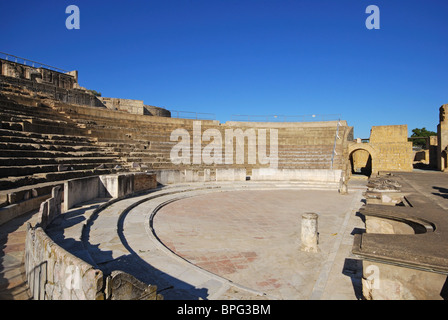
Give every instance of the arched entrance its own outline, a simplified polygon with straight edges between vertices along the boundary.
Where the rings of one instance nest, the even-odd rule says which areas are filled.
[[[367,143],[354,143],[349,145],[348,152],[349,158],[350,170],[352,175],[366,176],[368,177],[376,173],[376,168],[377,154],[374,148],[373,148]]]
[[[361,175],[370,176],[372,173],[372,157],[370,153],[366,150],[364,149],[357,149],[352,152],[351,153],[349,157],[351,167],[351,171],[352,175]]]

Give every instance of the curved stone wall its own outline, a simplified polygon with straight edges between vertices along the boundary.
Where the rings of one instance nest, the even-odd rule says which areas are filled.
[[[102,272],[58,246],[52,241],[41,227],[33,228],[28,224],[25,248],[25,268],[29,290],[34,300],[91,300],[104,299],[103,283],[104,279]]]
[[[45,230],[52,221],[62,214],[62,204],[63,200],[61,186],[52,189],[52,197],[41,204],[38,221],[34,227],[28,223],[26,232],[25,251],[25,270],[27,281],[32,298],[36,300],[125,300],[134,299],[157,300],[164,299],[161,295],[157,294],[157,287],[145,284],[125,272],[115,271],[108,275],[104,275],[100,269],[69,252],[54,242],[48,235]],[[77,190],[65,190],[65,203],[67,199],[67,195],[74,192],[83,193],[91,192],[91,188],[77,189],[75,185],[66,182],[65,189],[75,189]],[[115,198],[98,207],[96,211],[102,210],[112,203],[132,194],[133,189],[127,193]],[[85,200],[87,195],[77,196],[77,202]],[[92,177],[84,178],[91,184]],[[99,180],[99,177],[93,177]]]

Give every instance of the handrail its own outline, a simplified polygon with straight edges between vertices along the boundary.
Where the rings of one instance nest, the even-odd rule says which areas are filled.
[[[333,169],[334,158],[337,153],[336,151],[337,139],[340,139],[339,134],[340,119],[339,118],[338,122],[335,136],[333,150],[331,160],[331,169]]]
[[[25,65],[28,65],[27,62],[30,63],[30,66],[37,68],[36,64],[41,67],[62,73],[66,73],[70,71],[66,70],[48,65],[38,62],[24,58],[19,57],[17,56],[2,52],[0,52],[0,54],[5,56],[4,60],[8,61],[12,61],[8,58],[13,58],[13,62],[18,63]],[[17,61],[22,59],[23,63]]]

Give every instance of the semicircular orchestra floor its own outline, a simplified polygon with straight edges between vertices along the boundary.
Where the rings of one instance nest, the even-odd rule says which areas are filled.
[[[263,292],[274,298],[283,299],[359,299],[360,279],[359,261],[349,257],[355,229],[364,227],[362,221],[356,214],[358,208],[362,205],[360,192],[342,195],[335,191],[281,189],[214,192],[178,200],[164,206],[157,212],[152,221],[155,234],[160,241],[174,253],[203,269],[246,287]],[[319,253],[300,252],[300,237],[301,215],[307,212],[318,212]]]

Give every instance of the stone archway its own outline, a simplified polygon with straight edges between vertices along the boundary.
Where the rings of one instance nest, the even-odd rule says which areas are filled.
[[[351,173],[354,174],[359,174],[363,175],[370,176],[372,172],[372,158],[369,152],[364,149],[356,149],[351,153],[349,158],[351,167]]]
[[[374,174],[377,172],[376,167],[377,155],[375,150],[368,144],[361,144],[356,143],[349,145],[348,152],[349,158],[350,170],[351,174],[357,174],[369,176],[373,173]]]

